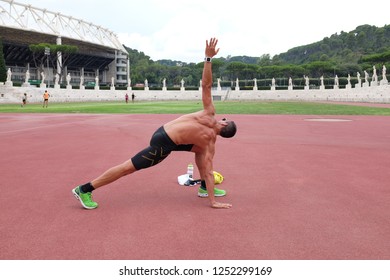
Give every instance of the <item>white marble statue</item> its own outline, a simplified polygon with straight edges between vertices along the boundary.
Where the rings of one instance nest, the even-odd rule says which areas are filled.
[[[387,80],[386,75],[386,67],[387,66],[383,65],[382,72],[382,76],[383,80]]]
[[[11,81],[12,73],[11,69],[9,68],[8,67],[7,73],[7,77],[6,81],[10,82]]]
[[[30,74],[28,69],[27,68],[25,75],[25,83],[27,84],[30,78]]]
[[[70,85],[71,77],[70,73],[68,73],[66,79],[68,87]]]
[[[369,75],[367,71],[366,70],[364,71],[365,77],[365,83],[368,83]]]
[[[59,85],[59,77],[60,77],[58,73],[56,73],[55,76],[55,82],[54,80],[55,84],[55,85]]]
[[[305,82],[305,86],[309,86],[309,77],[308,76],[304,76]]]
[[[84,76],[82,76],[84,75],[80,76],[80,89],[84,84]]]
[[[362,85],[361,76],[360,72],[357,72],[357,84],[355,84],[355,88],[360,88]]]
[[[373,71],[372,82],[376,83],[378,81],[377,72],[375,65],[373,67]]]

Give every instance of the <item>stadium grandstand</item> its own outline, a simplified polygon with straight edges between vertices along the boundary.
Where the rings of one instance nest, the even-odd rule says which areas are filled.
[[[111,84],[113,80],[116,86],[128,86],[130,82],[128,53],[124,47],[119,41],[116,34],[110,30],[86,21],[43,9],[15,2],[11,0],[0,0],[0,37],[2,41],[6,68],[12,69],[12,81],[23,83],[27,71],[30,76],[29,81],[31,85],[40,80],[42,71],[48,86],[53,85],[57,73],[60,78],[60,83],[64,83],[65,78],[69,73],[72,78],[70,84],[79,85],[81,78],[86,85],[94,85],[97,76],[100,85]],[[40,44],[64,45],[77,47],[77,51],[69,54],[65,57],[61,52],[51,53],[49,48],[39,53],[30,51],[30,45]]]

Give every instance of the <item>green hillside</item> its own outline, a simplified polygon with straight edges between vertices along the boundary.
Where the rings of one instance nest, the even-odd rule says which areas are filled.
[[[348,74],[352,77],[351,82],[356,83],[356,73],[366,71],[372,75],[373,66],[380,70],[384,64],[390,69],[390,25],[379,27],[367,25],[362,25],[349,32],[342,31],[326,37],[321,41],[302,46],[297,46],[285,52],[272,57],[268,54],[264,54],[259,57],[237,56],[220,57],[213,60],[213,76],[216,84],[216,79],[221,78],[221,87],[232,87],[238,77],[240,81],[240,88],[249,89],[253,87],[253,79],[257,79],[259,88],[269,88],[272,78],[277,78],[278,87],[286,87],[289,76],[293,78],[295,85],[303,85],[303,75],[309,76],[311,84],[318,85],[320,76],[324,76],[325,85],[332,86],[336,74],[340,78],[340,86],[346,85]],[[197,88],[201,77],[203,63],[189,63],[173,60],[152,61],[145,53],[126,47],[129,52],[131,64],[132,78],[132,83],[143,83],[146,78],[150,87],[156,89],[161,88],[162,80],[166,79],[168,88],[173,89],[177,88],[183,78],[186,88]]]

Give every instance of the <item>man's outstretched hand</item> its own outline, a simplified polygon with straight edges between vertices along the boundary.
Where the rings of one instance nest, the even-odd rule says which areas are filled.
[[[228,203],[221,203],[214,201],[211,206],[212,208],[223,209],[228,209],[232,207],[232,205]]]
[[[207,39],[206,42],[205,56],[208,57],[212,58],[213,57],[219,52],[219,47],[217,50],[216,48],[217,42],[218,44],[218,39],[214,38],[211,38],[209,43]]]

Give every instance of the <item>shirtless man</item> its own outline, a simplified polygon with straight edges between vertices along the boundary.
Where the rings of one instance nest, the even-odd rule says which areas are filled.
[[[218,135],[227,138],[233,137],[236,132],[236,126],[234,122],[224,119],[218,121],[215,117],[216,112],[212,100],[211,92],[212,84],[212,66],[211,59],[220,51],[216,47],[218,40],[213,37],[210,41],[206,41],[205,58],[202,80],[202,92],[203,110],[182,116],[165,124],[156,131],[153,135],[150,142],[150,146],[146,148],[127,161],[111,168],[95,179],[72,190],[73,194],[81,203],[84,208],[89,209],[94,209],[99,205],[92,200],[92,191],[98,188],[108,184],[124,176],[145,168],[147,168],[157,164],[163,160],[173,151],[189,151],[195,153],[195,162],[198,168],[202,183],[202,187],[206,189],[204,197],[208,196],[212,208],[230,208],[232,204],[216,202],[215,197],[224,195],[224,191],[214,188],[213,159],[215,152],[215,144]]]
[[[46,107],[47,109],[48,105],[48,102],[50,95],[46,89],[43,95],[44,100],[43,103],[43,107],[47,106]]]

